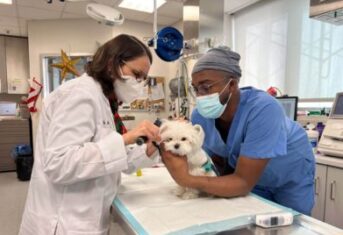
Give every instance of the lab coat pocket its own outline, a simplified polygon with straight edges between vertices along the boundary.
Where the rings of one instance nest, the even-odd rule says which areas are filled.
[[[66,215],[70,215],[70,219],[79,221],[81,219],[85,221],[92,221],[92,225],[91,223],[84,223],[89,226],[94,226],[94,224],[98,224],[102,217],[102,213],[104,201],[104,189],[102,184],[102,178],[98,178],[76,183],[78,184],[71,185],[65,190],[65,194],[63,203],[65,210]],[[81,229],[84,227],[80,226],[77,222],[76,226]],[[88,229],[93,230],[93,227],[88,227]]]

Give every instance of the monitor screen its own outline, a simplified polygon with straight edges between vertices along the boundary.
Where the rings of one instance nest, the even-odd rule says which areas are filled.
[[[336,116],[338,115],[343,116],[343,93],[338,93],[335,100],[334,106],[332,112],[332,116]]]
[[[293,97],[287,96],[289,97],[276,97],[277,99],[284,109],[286,116],[287,116],[292,120],[296,121],[297,117],[297,111],[298,101],[298,97],[292,96]]]

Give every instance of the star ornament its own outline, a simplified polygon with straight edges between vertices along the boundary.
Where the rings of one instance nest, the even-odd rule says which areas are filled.
[[[61,78],[63,81],[66,76],[68,72],[76,76],[80,76],[80,75],[76,69],[75,67],[75,63],[76,65],[80,59],[81,58],[72,59],[72,61],[62,49],[61,52],[61,57],[62,61],[60,63],[52,64],[50,65],[53,67],[57,68],[61,70]]]

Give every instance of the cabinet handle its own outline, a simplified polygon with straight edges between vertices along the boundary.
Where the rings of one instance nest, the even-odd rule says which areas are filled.
[[[331,200],[335,200],[335,186],[336,182],[334,181],[330,183],[330,198]]]
[[[315,179],[315,195],[319,195],[320,183],[320,179],[321,178],[317,177]]]

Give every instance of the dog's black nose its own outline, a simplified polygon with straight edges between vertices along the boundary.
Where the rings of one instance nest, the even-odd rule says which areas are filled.
[[[174,147],[176,149],[177,149],[181,146],[179,144],[175,144]]]

